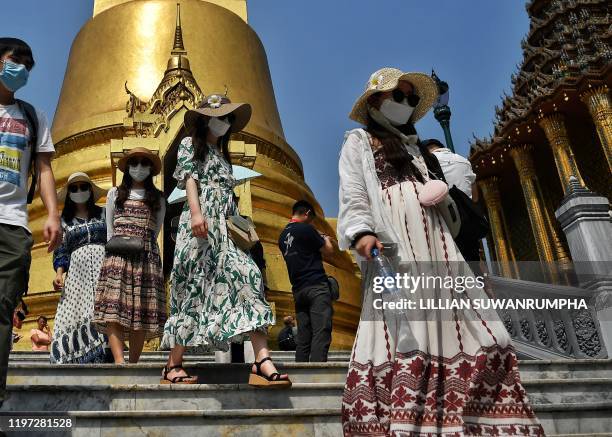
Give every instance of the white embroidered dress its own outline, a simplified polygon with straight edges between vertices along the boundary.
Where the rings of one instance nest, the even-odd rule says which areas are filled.
[[[543,431],[529,404],[520,381],[514,349],[503,324],[494,312],[454,311],[445,313],[433,310],[409,311],[407,318],[396,311],[372,311],[374,300],[380,296],[370,290],[369,267],[364,273],[362,314],[353,349],[344,393],[342,411],[343,428],[345,436],[488,435],[543,435]],[[399,256],[403,262],[416,262],[416,266],[431,265],[446,267],[464,261],[436,207],[422,207],[417,197],[422,185],[416,178],[394,173],[386,164],[382,152],[373,153],[367,134],[360,128],[347,133],[341,152],[339,166],[340,177],[338,235],[341,249],[348,249],[355,235],[364,231],[375,231],[381,240],[397,243]],[[427,170],[417,148],[409,149],[425,180]],[[456,296],[456,289],[442,288],[438,291],[443,299]],[[486,297],[482,289],[472,289],[467,295],[470,299]],[[417,290],[412,299],[423,294],[425,290]],[[363,260],[357,256],[360,266]]]

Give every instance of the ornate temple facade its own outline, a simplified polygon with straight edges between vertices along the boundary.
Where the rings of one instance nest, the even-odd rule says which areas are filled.
[[[73,171],[86,171],[97,184],[107,189],[118,183],[117,162],[127,150],[137,146],[147,147],[159,155],[163,163],[162,173],[156,177],[156,184],[168,197],[176,186],[172,176],[175,167],[178,144],[185,135],[183,119],[186,110],[198,107],[205,95],[226,92],[233,101],[249,102],[253,109],[252,119],[244,131],[234,136],[230,144],[232,162],[255,170],[264,175],[239,187],[240,211],[253,218],[264,247],[269,288],[268,299],[274,303],[277,320],[294,311],[291,289],[284,261],[277,245],[278,237],[291,215],[291,207],[297,199],[306,199],[316,206],[318,218],[315,227],[330,235],[335,235],[335,227],[325,220],[322,210],[305,181],[300,158],[285,140],[263,44],[247,22],[246,0],[181,0],[177,9],[177,0],[95,0],[94,15],[83,27],[73,43],[52,130],[57,152],[53,165],[59,190]],[[341,298],[335,305],[333,348],[351,348],[360,312],[360,282],[349,254],[337,251],[333,256],[325,259],[326,271],[338,278],[341,285]],[[53,273],[51,258],[41,240],[45,209],[38,198],[30,207],[30,218],[35,240],[29,293],[26,300],[31,310],[30,328],[37,314],[53,316],[60,295],[52,290]],[[180,215],[183,205],[169,205],[160,241],[167,278],[173,261],[172,219]]]
[[[609,89],[612,78],[612,25],[608,0],[531,0],[526,6],[530,19],[530,30],[522,41],[523,59],[511,78],[512,94],[503,96],[501,105],[496,107],[494,133],[488,138],[476,138],[471,147],[469,158],[477,175],[477,181],[491,222],[491,234],[488,239],[491,257],[499,262],[501,276],[521,278],[517,261],[539,261],[558,270],[542,272],[549,277],[563,277],[564,266],[571,268],[571,258],[565,238],[555,217],[555,210],[570,190],[570,180],[610,199],[612,195],[612,106]]]

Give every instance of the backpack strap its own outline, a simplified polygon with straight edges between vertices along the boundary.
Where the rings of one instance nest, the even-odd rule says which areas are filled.
[[[38,172],[36,166],[36,158],[38,139],[38,118],[34,106],[29,103],[19,99],[16,99],[19,109],[25,116],[28,126],[30,135],[29,142],[31,151],[30,156],[29,169],[32,176],[31,184],[27,196],[27,203],[31,204],[34,198],[38,176]]]

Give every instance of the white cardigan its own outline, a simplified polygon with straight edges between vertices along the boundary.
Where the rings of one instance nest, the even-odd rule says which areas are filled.
[[[340,178],[339,195],[339,212],[337,224],[337,231],[340,250],[347,250],[357,234],[367,231],[376,233],[379,240],[394,243],[400,243],[399,237],[394,230],[390,218],[384,209],[381,194],[381,184],[377,174],[373,154],[367,132],[361,128],[346,132],[339,160],[339,174]],[[416,158],[414,162],[424,176],[424,180],[428,180],[427,170],[421,155],[416,146],[406,146],[408,152]]]

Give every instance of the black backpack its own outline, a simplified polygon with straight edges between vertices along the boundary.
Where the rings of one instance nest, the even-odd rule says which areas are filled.
[[[30,139],[29,141],[31,149],[29,168],[32,176],[31,184],[27,196],[27,203],[31,204],[33,200],[36,188],[36,185],[38,177],[38,172],[36,166],[36,152],[38,140],[38,118],[34,106],[29,103],[19,99],[15,99],[20,110],[25,116],[30,135]]]
[[[278,338],[279,348],[284,351],[291,351],[296,349],[296,343],[295,338],[293,335],[293,331],[291,327],[284,327],[280,332]]]

